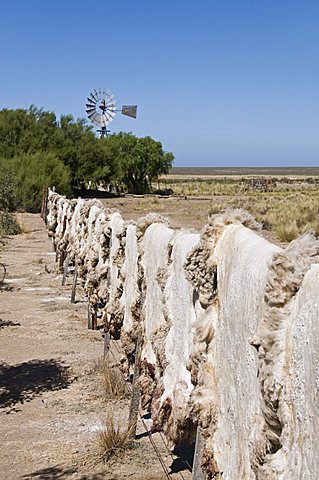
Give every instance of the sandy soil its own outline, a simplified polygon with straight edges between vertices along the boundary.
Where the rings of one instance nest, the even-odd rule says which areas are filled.
[[[0,479],[6,480],[31,479],[45,480],[54,479],[80,479],[84,480],[115,479],[165,479],[165,475],[142,424],[138,428],[138,436],[133,449],[110,464],[103,464],[97,453],[96,433],[101,426],[106,405],[95,366],[98,358],[102,358],[103,342],[101,331],[87,331],[87,304],[83,292],[78,288],[76,304],[70,304],[71,276],[64,287],[60,286],[62,275],[57,270],[54,254],[42,221],[38,215],[20,214],[20,220],[28,232],[8,239],[5,249],[0,252],[0,261],[6,265],[7,273],[6,282],[0,291],[0,417],[1,444]],[[177,455],[171,455],[164,445],[160,436],[156,433],[153,437],[170,472],[174,472],[170,478],[190,480],[191,476],[186,467],[185,458]],[[116,402],[109,401],[121,422],[127,422],[128,401]]]
[[[128,196],[117,198],[102,199],[103,204],[107,207],[119,210],[123,215],[126,220],[135,220],[145,215],[150,212],[157,212],[164,216],[169,218],[172,228],[187,228],[200,230],[207,222],[208,215],[213,204],[213,199],[204,197],[200,198],[187,197],[186,201],[184,197],[161,197],[148,195],[144,197],[138,197]]]

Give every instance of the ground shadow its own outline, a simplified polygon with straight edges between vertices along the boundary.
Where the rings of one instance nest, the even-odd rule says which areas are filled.
[[[4,320],[0,319],[0,330],[6,327],[15,326],[20,326],[22,325],[18,322],[13,322],[9,320]]]
[[[179,458],[174,459],[170,467],[170,473],[177,473],[182,471],[187,470],[191,471],[192,469],[194,457],[195,443],[183,442],[179,445],[174,447],[173,454]]]
[[[66,479],[72,475],[77,472],[75,468],[62,468],[58,466],[53,466],[55,467],[50,467],[36,471],[21,477],[21,480],[28,480],[32,479],[43,480],[53,480]],[[101,480],[105,479],[105,474],[101,474],[97,473],[98,474],[86,475],[79,475],[78,480]]]
[[[47,391],[60,390],[68,387],[73,380],[69,373],[69,368],[56,361],[54,358],[49,360],[34,360],[15,365],[9,365],[4,363],[0,363],[0,408],[8,408],[16,412],[15,405],[30,401],[35,397]]]

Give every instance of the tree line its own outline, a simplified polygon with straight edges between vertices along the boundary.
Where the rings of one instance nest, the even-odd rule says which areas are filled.
[[[86,188],[89,183],[101,187],[111,184],[119,192],[127,192],[138,194],[151,192],[153,182],[157,180],[159,175],[168,173],[172,165],[174,157],[172,153],[164,151],[161,143],[149,137],[139,138],[130,133],[122,132],[98,139],[85,119],[74,119],[72,115],[62,115],[58,121],[54,112],[44,110],[33,105],[28,109],[4,109],[0,111],[0,190],[10,181],[15,184],[15,201],[10,203],[10,208],[23,208],[29,211],[38,211],[41,204],[41,191],[43,186],[54,185],[59,193],[71,195],[74,190]]]

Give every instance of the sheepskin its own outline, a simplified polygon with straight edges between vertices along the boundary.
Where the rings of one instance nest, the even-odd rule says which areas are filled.
[[[319,241],[312,234],[306,234],[292,242],[281,252],[276,255],[272,264],[265,295],[265,313],[254,340],[258,351],[260,370],[260,381],[263,397],[263,408],[268,427],[266,432],[270,445],[268,452],[262,459],[258,472],[258,479],[265,480],[306,479],[319,477],[318,464],[317,442],[319,427],[318,406],[319,408],[318,383],[319,351],[319,328],[318,324],[319,312]]]
[[[198,384],[192,395],[193,408],[199,422],[205,430],[206,441],[205,452],[205,465],[211,479],[218,474],[224,479],[233,480],[256,479],[255,468],[267,447],[266,440],[264,435],[265,423],[261,407],[261,395],[258,377],[258,361],[256,352],[250,342],[262,317],[263,298],[270,264],[274,255],[279,249],[241,224],[235,224],[225,227],[213,251],[217,272],[217,298],[213,307],[203,314],[202,323],[210,323],[209,338],[206,352],[199,367]]]
[[[157,357],[164,368],[161,383],[163,387],[161,396],[157,398],[160,388],[158,388],[152,402],[152,416],[154,423],[154,427],[163,429],[170,440],[177,443],[193,434],[192,424],[189,418],[188,403],[193,387],[190,371],[188,369],[188,363],[192,349],[193,335],[193,328],[196,318],[194,295],[194,288],[186,278],[186,273],[184,269],[184,263],[187,256],[199,242],[201,236],[197,233],[182,232],[176,234],[171,241],[169,265],[167,272],[167,278],[164,293],[166,325],[164,330],[165,334],[163,340],[157,336],[153,341],[153,347]]]

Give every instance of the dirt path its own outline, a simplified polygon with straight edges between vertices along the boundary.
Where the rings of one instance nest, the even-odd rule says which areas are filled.
[[[5,248],[0,254],[1,261],[7,266],[6,284],[0,293],[0,420],[1,442],[0,480],[14,480],[35,478],[39,480],[68,479],[96,480],[103,479],[166,479],[165,475],[142,427],[139,427],[139,438],[134,449],[115,462],[105,465],[97,457],[95,439],[105,408],[95,367],[97,360],[102,356],[103,342],[100,331],[87,331],[87,305],[82,291],[78,296],[78,303],[70,304],[71,277],[65,287],[61,287],[61,274],[57,273],[54,254],[42,221],[38,215],[22,214],[20,220],[28,232],[9,239]],[[155,434],[155,438],[169,471],[172,466],[177,471],[185,467],[179,457],[172,459]],[[126,420],[128,403],[113,405],[121,419]],[[184,479],[190,479],[190,472],[183,470]],[[182,478],[179,472],[171,475],[172,479]]]

